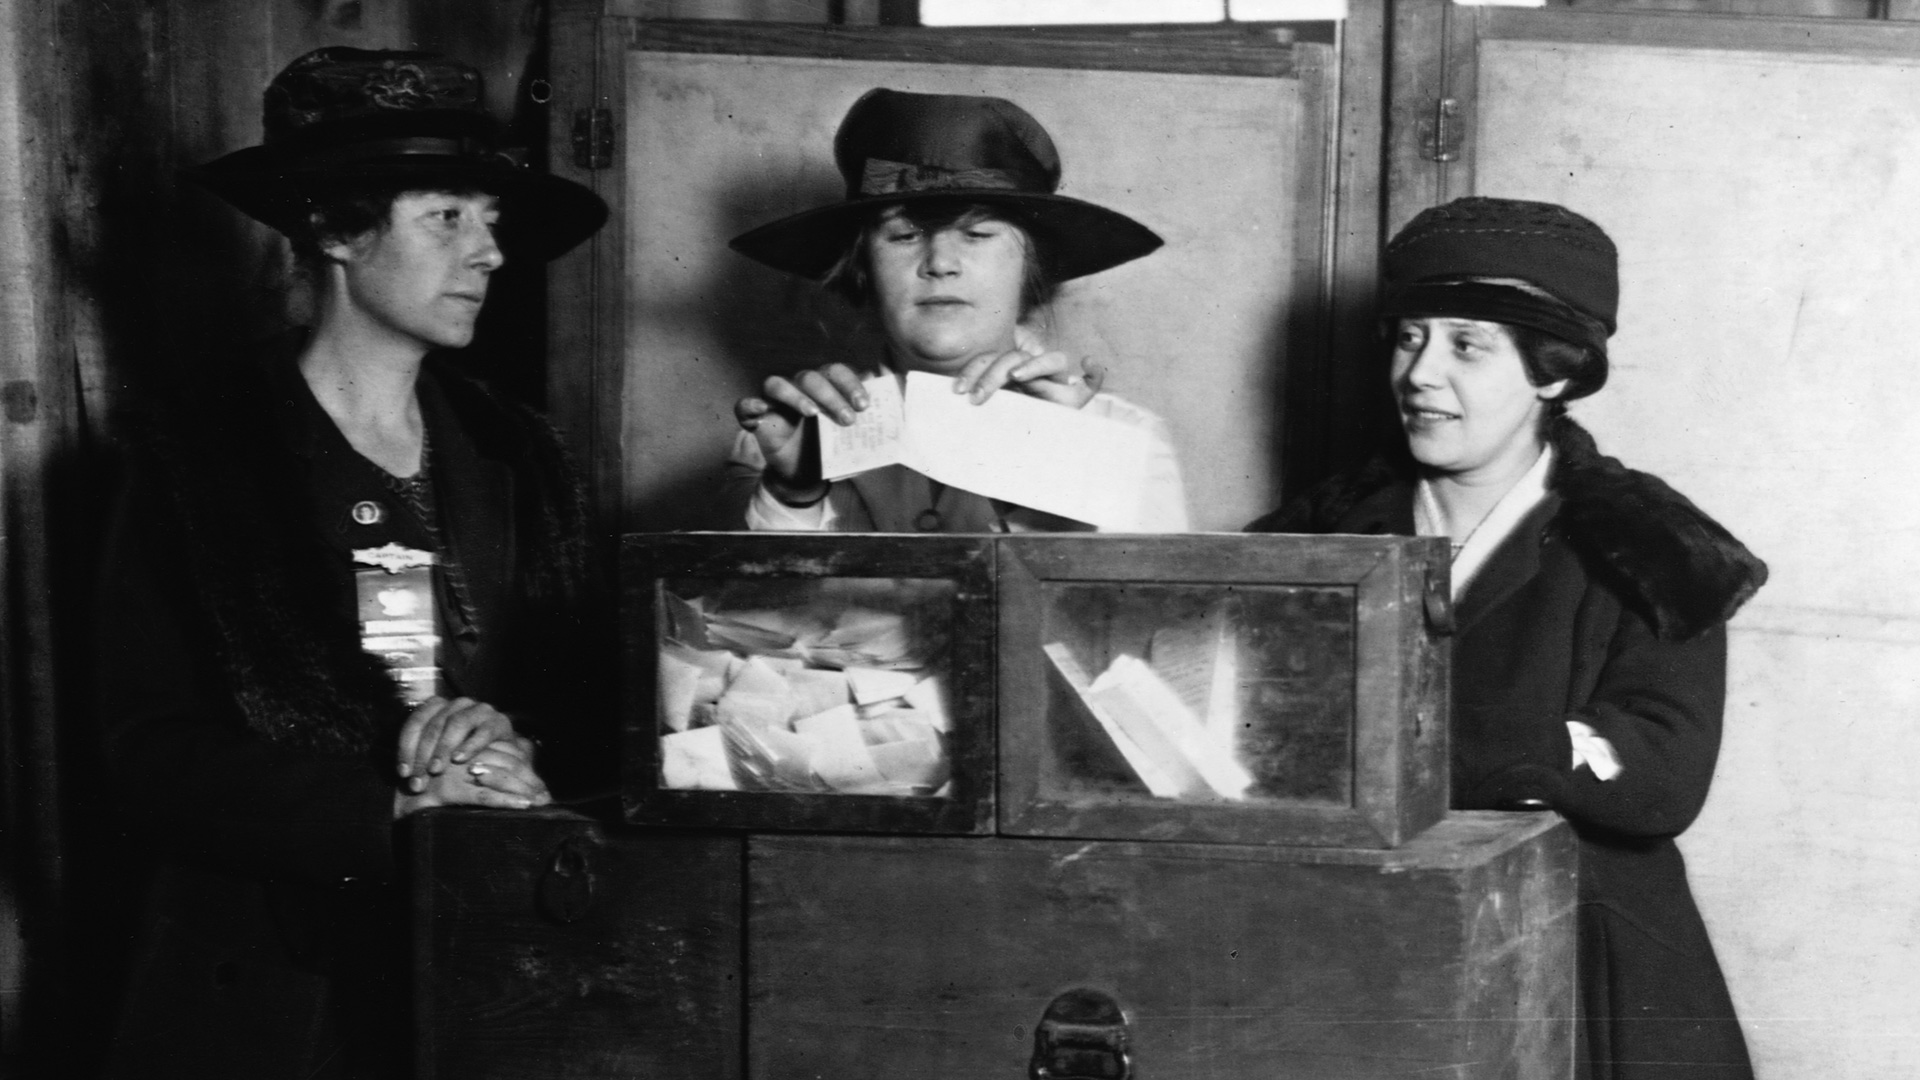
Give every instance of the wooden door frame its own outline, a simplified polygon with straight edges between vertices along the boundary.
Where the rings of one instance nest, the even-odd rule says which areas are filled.
[[[1333,187],[1325,209],[1328,219],[1327,263],[1319,277],[1326,290],[1322,303],[1327,319],[1324,350],[1317,355],[1296,355],[1287,376],[1282,489],[1288,499],[1337,469],[1357,463],[1374,448],[1385,413],[1369,404],[1381,397],[1376,370],[1380,349],[1376,316],[1380,253],[1384,240],[1389,86],[1389,0],[1350,0],[1348,18],[1338,25],[1336,47],[1339,69],[1336,85],[1338,126],[1328,148],[1334,156]]]

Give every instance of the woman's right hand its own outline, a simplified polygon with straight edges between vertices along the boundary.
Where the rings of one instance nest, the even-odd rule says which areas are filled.
[[[472,754],[464,766],[431,775],[419,791],[397,791],[393,813],[396,820],[417,811],[437,806],[467,805],[509,809],[526,809],[550,804],[552,799],[545,784],[533,769],[530,750],[526,740],[515,737],[497,741]]]
[[[771,376],[764,382],[760,395],[740,398],[735,407],[736,420],[743,429],[753,433],[767,465],[762,478],[778,496],[792,502],[804,502],[822,493],[817,456],[806,454],[804,419],[824,415],[844,426],[852,424],[856,413],[870,405],[859,374],[845,364],[836,363],[786,376]]]

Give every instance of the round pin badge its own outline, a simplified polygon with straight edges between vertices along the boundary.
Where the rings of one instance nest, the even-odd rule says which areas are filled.
[[[359,525],[372,525],[380,523],[385,517],[385,510],[379,503],[372,501],[362,501],[355,504],[351,510],[352,519]]]

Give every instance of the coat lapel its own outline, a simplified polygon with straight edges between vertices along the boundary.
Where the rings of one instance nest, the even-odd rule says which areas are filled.
[[[440,530],[456,611],[442,659],[452,682],[471,697],[492,695],[495,687],[475,684],[475,672],[491,670],[484,652],[497,639],[487,629],[499,624],[509,600],[507,586],[513,579],[516,537],[511,509],[515,504],[514,472],[503,462],[486,456],[467,435],[435,379],[423,378],[420,383],[420,399],[431,429],[435,495],[442,519]]]
[[[1457,629],[1464,632],[1537,576],[1541,568],[1541,538],[1543,530],[1561,506],[1560,496],[1550,493],[1524,517],[1497,547],[1468,586],[1456,609]]]
[[[1482,567],[1456,608],[1457,629],[1464,631],[1527,584],[1540,572],[1541,532],[1562,504],[1559,496],[1551,493],[1525,516]],[[1415,531],[1413,512],[1414,487],[1411,482],[1402,479],[1360,499],[1338,521],[1334,530],[1348,533],[1413,535]]]

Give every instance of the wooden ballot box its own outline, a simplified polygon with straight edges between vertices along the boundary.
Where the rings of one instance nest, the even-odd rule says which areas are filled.
[[[422,1076],[607,1077],[1027,1076],[1183,1077],[1566,1076],[1572,1059],[1575,847],[1555,816],[1444,812],[1447,594],[1444,553],[1434,540],[1378,537],[964,537],[685,534],[628,537],[623,556],[626,777],[622,800],[598,815],[436,812],[415,824]]]
[[[777,830],[975,833],[1391,848],[1437,821],[1446,808],[1447,635],[1451,618],[1444,540],[1402,537],[990,535],[635,534],[624,541],[626,814],[634,822]]]

